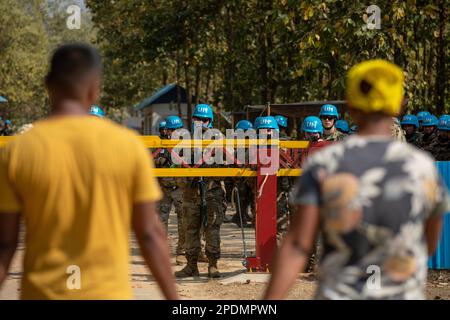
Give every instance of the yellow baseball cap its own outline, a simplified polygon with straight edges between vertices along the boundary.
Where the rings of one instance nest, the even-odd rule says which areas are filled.
[[[401,68],[394,64],[384,60],[378,59],[376,60],[369,60],[358,64],[352,67],[348,74],[346,88],[346,97],[349,104],[352,108],[359,109],[366,112],[381,112],[393,116],[398,115],[400,111],[404,94],[403,89],[404,76]]]

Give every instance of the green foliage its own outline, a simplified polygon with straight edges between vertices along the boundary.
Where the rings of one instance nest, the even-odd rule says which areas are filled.
[[[106,91],[111,103],[136,103],[152,90],[144,90],[144,83],[155,89],[163,84],[160,79],[178,80],[192,93],[197,89],[200,99],[229,110],[241,110],[244,105],[344,98],[345,76],[351,66],[365,59],[382,58],[395,62],[405,70],[406,80],[405,88],[410,101],[408,108],[412,111],[425,108],[441,114],[449,101],[448,80],[445,71],[448,66],[448,29],[446,22],[448,15],[443,1],[378,1],[377,5],[381,8],[381,30],[368,30],[366,9],[368,4],[364,1],[349,2],[326,0],[240,0],[218,1],[201,0],[133,1],[91,0],[89,4],[109,62],[123,62],[117,65],[124,80],[119,85],[116,71],[113,79],[107,79]],[[180,62],[185,73],[182,77],[176,75],[176,64]],[[131,84],[128,79],[134,76],[142,77]]]
[[[0,115],[4,118],[10,118],[17,127],[24,123],[28,123],[43,117],[48,110],[46,94],[43,80],[47,71],[49,55],[52,50],[62,43],[78,41],[83,42],[92,42],[97,38],[87,11],[81,13],[82,21],[80,30],[69,30],[66,25],[66,20],[69,14],[65,12],[67,7],[75,1],[15,0],[0,0],[0,10],[2,18],[0,20],[0,94],[8,99],[8,103],[0,103]]]

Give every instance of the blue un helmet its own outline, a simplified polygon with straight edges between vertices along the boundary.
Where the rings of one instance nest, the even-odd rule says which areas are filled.
[[[92,105],[90,109],[90,114],[101,118],[105,117],[105,112],[99,106],[95,105]]]
[[[5,119],[5,124],[7,125],[11,125],[12,124],[11,120],[7,119],[6,121]]]
[[[450,115],[446,114],[441,115],[438,120],[439,121],[440,121],[444,119],[450,118]]]
[[[431,115],[430,112],[426,111],[421,111],[417,113],[417,117],[420,124],[424,119],[425,117]]]
[[[279,130],[279,127],[277,122],[275,118],[271,116],[268,116],[264,117],[257,117],[255,121],[255,126],[256,130],[263,129],[272,129]]]
[[[287,128],[288,124],[287,122],[287,118],[281,115],[278,115],[274,117],[279,127]]]
[[[251,122],[247,120],[241,120],[236,124],[235,129],[238,130],[236,129],[241,129],[245,131],[253,128],[253,126]]]
[[[166,127],[166,121],[164,120],[162,121],[160,121],[158,126],[158,130],[165,129]]]
[[[336,129],[344,133],[348,134],[350,129],[348,124],[347,121],[343,120],[338,120],[335,125]]]
[[[440,118],[438,122],[438,130],[446,131],[450,131],[450,116],[446,116],[448,117],[440,117]]]
[[[332,116],[336,118],[337,119],[339,119],[338,111],[337,110],[336,106],[335,106],[331,104],[326,104],[322,106],[320,110],[319,117],[324,116]]]
[[[411,114],[407,114],[403,116],[401,123],[402,127],[404,125],[413,125],[417,128],[419,128],[419,121],[417,116]]]
[[[424,117],[422,122],[422,126],[426,127],[429,126],[437,126],[438,124],[438,120],[436,116],[430,114]]]
[[[318,117],[314,116],[309,116],[305,118],[302,125],[302,130],[303,132],[314,133],[318,133],[323,134],[323,128],[321,120]]]
[[[183,123],[181,118],[177,116],[173,115],[166,117],[166,128],[168,129],[175,130],[183,127]]]
[[[195,108],[192,116],[195,117],[205,119],[205,118],[210,119],[210,121],[208,127],[208,128],[212,128],[213,119],[214,119],[212,108],[207,104],[197,104]]]
[[[357,125],[352,125],[350,129],[349,134],[353,134],[357,132],[359,128],[359,126]]]

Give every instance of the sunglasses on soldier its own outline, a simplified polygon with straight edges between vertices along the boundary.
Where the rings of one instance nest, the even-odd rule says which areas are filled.
[[[205,118],[193,117],[193,120],[196,121],[202,121],[204,123],[208,122],[210,120],[209,118]]]

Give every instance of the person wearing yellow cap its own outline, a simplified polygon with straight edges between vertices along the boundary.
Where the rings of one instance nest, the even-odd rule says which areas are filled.
[[[293,201],[298,207],[290,229],[272,265],[272,276],[265,294],[265,299],[279,299],[284,298],[300,272],[304,269],[320,228],[324,244],[319,261],[319,283],[315,298],[320,299],[424,299],[428,256],[433,254],[439,238],[443,214],[450,210],[449,195],[438,174],[432,157],[412,145],[395,140],[391,136],[392,118],[400,113],[403,96],[403,72],[398,66],[383,60],[370,60],[356,65],[350,71],[347,78],[346,97],[350,114],[359,128],[358,133],[319,151],[309,157],[292,195]]]

